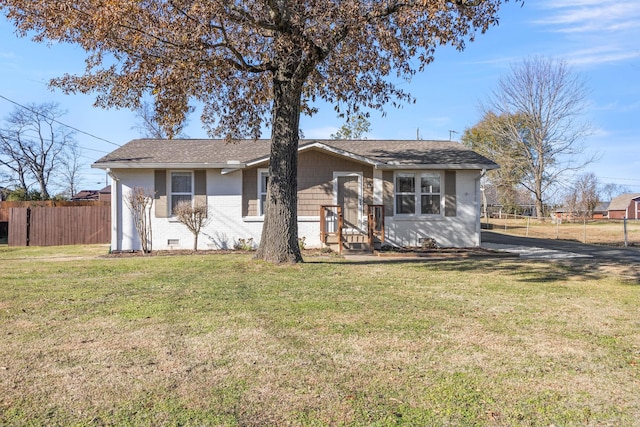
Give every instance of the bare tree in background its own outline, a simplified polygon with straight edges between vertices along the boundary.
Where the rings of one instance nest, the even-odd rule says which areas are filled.
[[[605,201],[610,201],[614,198],[622,194],[628,193],[632,192],[629,187],[619,184],[611,183],[607,183],[602,186],[602,193],[603,197],[607,196]]]
[[[601,186],[595,174],[593,173],[586,173],[578,176],[571,184],[564,199],[564,204],[567,209],[581,218],[586,219],[592,218],[595,209],[600,201]]]
[[[208,209],[206,204],[197,202],[193,205],[191,201],[182,200],[177,204],[174,213],[178,220],[187,227],[194,236],[194,251],[197,251],[198,239],[200,233],[203,227],[207,226],[211,219],[208,215]]]
[[[29,170],[23,157],[13,142],[13,140],[8,132],[0,129],[0,166],[4,168],[2,175],[7,182],[12,184],[20,190],[26,193],[29,188],[29,181],[28,176]]]
[[[73,132],[58,122],[59,118],[65,114],[56,103],[44,103],[40,104],[28,104],[25,108],[17,107],[5,120],[5,128],[0,130],[0,164],[12,172],[18,183],[18,187],[28,191],[31,181],[35,181],[40,191],[40,199],[45,200],[50,199],[49,185],[52,178],[64,161],[65,152],[74,144]]]
[[[152,214],[151,209],[155,194],[153,190],[140,187],[133,187],[126,197],[125,202],[131,213],[138,236],[140,240],[143,254],[150,253],[152,249]]]
[[[508,141],[509,145],[514,147],[518,157],[523,159],[521,184],[531,192],[535,199],[536,216],[544,218],[544,205],[546,196],[568,172],[574,172],[581,169],[595,160],[595,156],[586,156],[582,139],[590,133],[590,125],[580,120],[585,108],[588,92],[581,78],[570,69],[565,62],[535,57],[512,67],[511,73],[500,80],[498,87],[493,93],[487,105],[483,107],[485,115],[492,114],[503,119],[490,129],[498,140]]]
[[[600,200],[600,184],[595,174],[593,173],[585,173],[578,177],[575,182],[575,188],[578,195],[578,211],[583,218],[592,218],[595,210]]]
[[[81,159],[82,152],[78,145],[74,142],[69,144],[62,157],[61,162],[61,166],[58,174],[62,185],[71,198],[78,192],[81,177],[79,173],[84,164],[80,159]]]

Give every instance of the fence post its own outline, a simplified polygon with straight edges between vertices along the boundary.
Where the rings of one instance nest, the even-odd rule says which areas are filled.
[[[584,226],[583,231],[584,229],[584,238],[583,240],[586,245],[587,241],[587,234],[586,229],[587,231],[586,222],[586,218],[587,217],[583,218],[583,222]]]
[[[624,246],[627,247],[628,247],[628,243],[627,224],[627,220],[626,215],[623,219],[624,229]]]
[[[30,238],[31,218],[31,207],[27,207],[26,212],[26,246],[30,246]]]

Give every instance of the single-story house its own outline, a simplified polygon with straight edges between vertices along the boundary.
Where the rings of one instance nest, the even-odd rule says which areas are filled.
[[[621,219],[625,218],[630,219],[640,219],[640,193],[628,193],[615,197],[610,203],[608,209],[608,219]]]
[[[306,247],[322,247],[329,244],[330,235],[366,235],[376,229],[377,242],[399,247],[418,246],[432,239],[441,247],[474,247],[480,245],[480,180],[486,170],[498,168],[497,164],[456,142],[416,140],[300,140],[298,155],[298,222],[299,238],[304,238]],[[223,140],[185,139],[170,140],[152,139],[137,139],[126,144],[95,162],[92,167],[105,169],[111,178],[112,233],[111,244],[114,251],[139,250],[140,244],[125,198],[135,187],[150,190],[155,199],[152,206],[152,249],[191,249],[194,236],[172,215],[176,204],[182,200],[206,202],[211,220],[199,237],[199,249],[231,248],[241,240],[258,245],[261,237],[270,148],[270,140],[242,140],[228,143]]]
[[[593,212],[593,218],[594,220],[603,219],[607,219],[608,217],[608,210],[610,202],[606,201],[608,202],[599,202],[596,206]]]
[[[98,200],[99,196],[99,194],[98,190],[82,190],[75,194],[71,197],[71,201],[79,201]]]

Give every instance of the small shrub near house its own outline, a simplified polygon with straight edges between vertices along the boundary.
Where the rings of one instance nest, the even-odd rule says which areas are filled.
[[[245,251],[250,251],[255,249],[254,244],[253,238],[243,239],[245,238],[239,238],[234,244],[234,250]]]

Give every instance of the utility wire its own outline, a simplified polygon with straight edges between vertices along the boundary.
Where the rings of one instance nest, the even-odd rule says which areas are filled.
[[[640,179],[638,178],[623,178],[605,177],[600,177],[600,178],[609,180],[624,181],[636,181],[640,182]]]
[[[60,125],[64,126],[73,130],[80,133],[115,146],[117,147],[121,147],[121,145],[81,130],[77,128],[61,122],[55,119],[50,118],[46,117],[50,120]],[[37,112],[30,108],[21,104],[2,95],[0,95],[0,98],[5,100],[22,108],[36,114],[42,115],[41,113]]]

